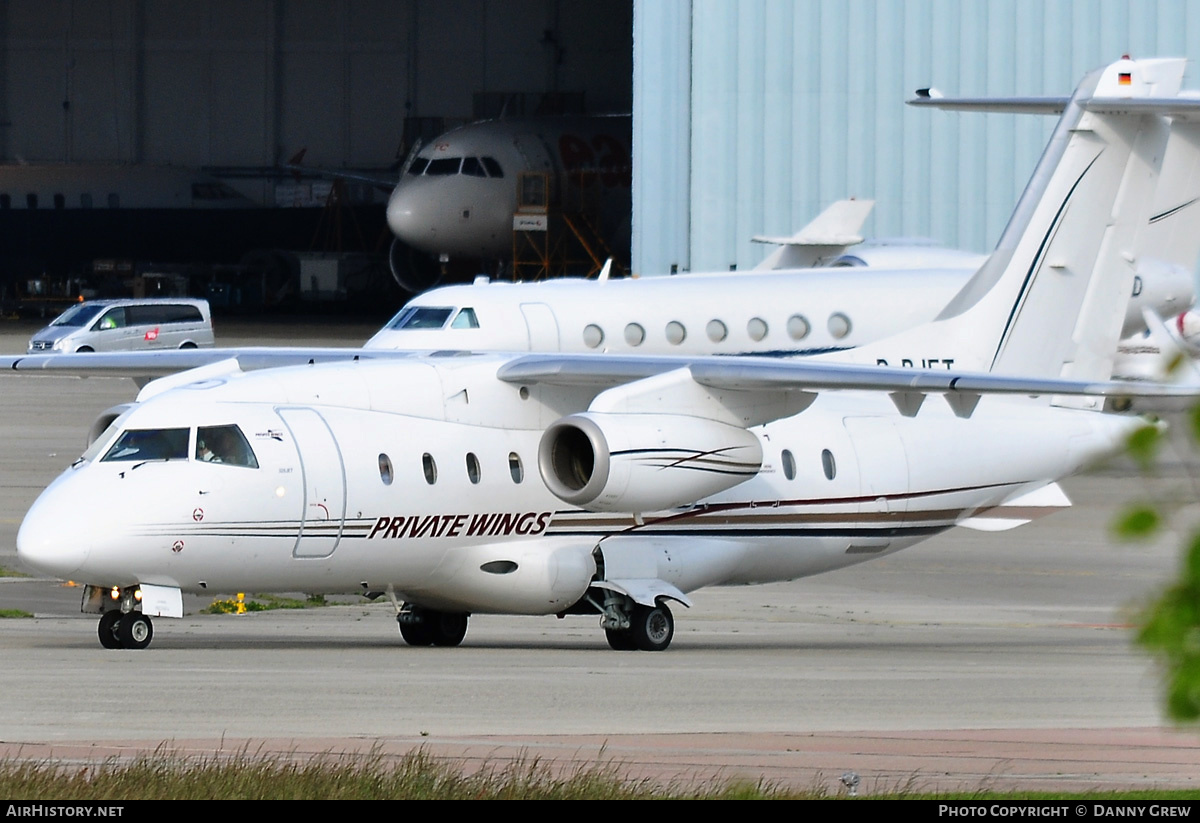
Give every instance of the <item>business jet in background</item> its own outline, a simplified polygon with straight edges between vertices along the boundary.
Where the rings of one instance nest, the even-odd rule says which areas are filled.
[[[548,208],[568,224],[569,230],[590,248],[595,261],[611,256],[628,262],[630,237],[631,120],[629,116],[577,116],[503,118],[468,124],[435,138],[408,159],[387,205],[387,222],[395,236],[388,258],[395,278],[406,289],[417,293],[432,285],[442,272],[408,256],[411,248],[431,257],[444,267],[457,257],[474,267],[484,260],[493,271],[494,261],[514,258],[514,231],[546,232]]]
[[[135,404],[101,430],[87,451],[39,497],[20,527],[20,561],[47,574],[85,581],[84,611],[100,614],[99,640],[107,648],[143,648],[151,642],[154,616],[181,617],[183,591],[359,592],[392,600],[403,639],[414,646],[459,644],[471,613],[597,615],[612,649],[664,650],[675,633],[669,602],[690,605],[688,593],[704,586],[789,580],[884,556],[955,526],[1008,528],[1069,503],[1055,480],[1120,447],[1141,421],[1100,411],[1105,396],[1180,394],[1173,387],[1117,385],[1107,381],[1132,279],[1137,235],[1147,220],[1169,131],[1164,115],[1196,111],[1197,102],[1177,98],[1185,60],[1123,60],[1083,78],[992,256],[935,321],[862,347],[803,360],[686,356],[346,353],[336,362],[243,372],[236,359],[146,385]],[[20,371],[28,358],[0,358],[0,365]]]

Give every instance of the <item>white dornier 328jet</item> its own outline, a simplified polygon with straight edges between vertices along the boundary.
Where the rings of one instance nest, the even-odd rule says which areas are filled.
[[[613,649],[665,650],[675,629],[669,602],[689,604],[688,593],[703,586],[789,580],[887,555],[954,526],[1006,529],[1069,503],[1055,481],[1119,447],[1141,421],[1101,410],[1106,395],[1177,395],[1182,389],[1108,382],[1134,272],[1139,232],[1146,226],[1172,117],[1195,112],[1196,101],[1178,97],[1184,60],[1122,60],[1086,76],[1072,98],[995,252],[935,321],[857,349],[801,360],[738,357],[360,352],[354,360],[244,371],[235,358],[147,384],[133,407],[102,420],[90,449],[38,497],[17,535],[20,560],[37,570],[86,582],[83,610],[100,614],[99,639],[105,647],[143,648],[151,642],[153,616],[181,617],[183,591],[361,592],[391,597],[406,642],[454,646],[464,638],[469,614],[597,614]],[[89,518],[77,517],[80,500],[88,501]],[[24,357],[0,361],[19,370]]]

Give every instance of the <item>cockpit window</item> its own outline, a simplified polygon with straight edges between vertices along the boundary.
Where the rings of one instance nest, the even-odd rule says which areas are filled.
[[[417,157],[409,167],[407,174],[416,176],[421,175],[425,170],[429,162],[428,158]]]
[[[103,462],[187,459],[190,429],[185,428],[174,429],[126,430],[100,461]]]
[[[458,329],[479,328],[479,324],[475,312],[473,308],[468,307],[460,310],[451,324],[451,328]]]
[[[493,157],[484,157],[480,160],[487,171],[489,176],[493,178],[503,178],[504,174],[500,165]]]
[[[437,307],[409,306],[397,314],[388,324],[388,328],[393,330],[406,329],[441,329],[454,311],[454,307]]]
[[[451,158],[440,158],[431,160],[424,173],[431,176],[436,175],[454,175],[459,173],[462,158],[456,157]]]
[[[486,174],[478,158],[472,157],[468,157],[463,160],[461,171],[463,175],[478,177],[486,177]]]
[[[197,461],[254,468],[259,467],[252,449],[238,426],[233,425],[202,427],[198,428],[195,457]]]

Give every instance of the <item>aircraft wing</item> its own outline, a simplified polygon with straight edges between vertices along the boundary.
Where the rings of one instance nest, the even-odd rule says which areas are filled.
[[[1070,395],[1108,397],[1200,397],[1200,388],[1154,383],[1131,383],[1120,381],[1079,381],[1067,379],[1032,378],[942,369],[920,369],[878,366],[862,366],[813,361],[804,357],[782,358],[745,356],[663,357],[629,355],[571,354],[534,354],[517,357],[500,368],[498,378],[511,383],[544,383],[567,386],[616,385],[687,367],[696,383],[718,389],[743,390],[779,389],[805,391],[822,390],[915,391],[927,393],[966,393],[1028,395]]]
[[[1200,387],[1115,381],[1080,381],[1057,378],[1028,378],[995,374],[816,362],[803,358],[791,359],[711,356],[694,358],[605,355],[522,355],[499,368],[498,378],[511,383],[542,383],[566,386],[593,386],[610,395],[602,404],[631,409],[641,406],[641,398],[670,398],[693,408],[721,408],[717,416],[742,425],[753,425],[803,410],[822,390],[878,391],[887,393],[902,415],[913,417],[929,394],[941,394],[958,416],[969,417],[982,395],[1050,396],[1081,396],[1118,399],[1200,398]]]
[[[0,372],[41,373],[65,376],[127,377],[141,380],[147,380],[235,359],[242,371],[315,363],[348,361],[358,359],[390,359],[413,356],[412,352],[341,347],[310,348],[296,347],[246,347],[167,350],[148,352],[75,353],[15,355],[0,355]]]

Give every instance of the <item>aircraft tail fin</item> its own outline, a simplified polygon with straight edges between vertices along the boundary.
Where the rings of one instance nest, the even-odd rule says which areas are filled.
[[[1179,268],[1189,274],[1194,271],[1200,254],[1200,122],[1177,115],[1171,123],[1170,138],[1151,215],[1141,245],[1140,263],[1147,264],[1151,261]]]
[[[992,255],[932,323],[829,359],[974,371],[1033,377],[1108,378],[1133,281],[1140,230],[1146,226],[1170,130],[1164,115],[1187,109],[1195,102],[1178,97],[1185,59],[1122,60],[1087,74],[1063,109],[1063,114]]]
[[[874,200],[845,199],[832,203],[813,220],[790,237],[776,237],[757,235],[751,238],[753,242],[779,245],[779,248],[753,268],[757,271],[814,267],[843,253],[848,247],[862,242],[863,238],[859,233],[874,205]]]

